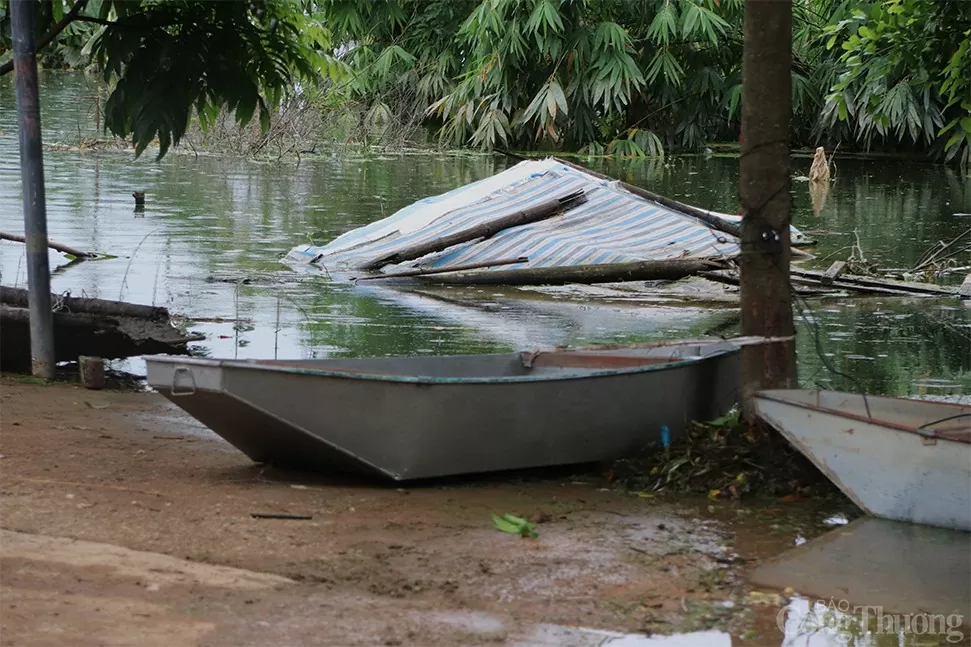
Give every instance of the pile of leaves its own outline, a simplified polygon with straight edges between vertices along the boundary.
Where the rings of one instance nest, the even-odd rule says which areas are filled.
[[[677,492],[706,493],[713,498],[739,498],[747,494],[775,496],[824,496],[834,494],[837,490],[818,469],[775,431],[765,426],[753,426],[742,421],[739,411],[735,410],[722,417],[708,422],[693,422],[685,432],[668,447],[651,446],[640,456],[615,462],[607,476],[610,480],[633,490],[649,492]]]

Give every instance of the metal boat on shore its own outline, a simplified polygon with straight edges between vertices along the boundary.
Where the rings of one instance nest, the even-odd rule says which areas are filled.
[[[736,403],[738,392],[738,346],[719,339],[628,346],[581,348],[519,353],[428,357],[351,358],[311,360],[219,360],[158,355],[146,357],[148,384],[257,462],[324,470],[347,468],[399,480],[601,461],[635,453],[663,436],[675,438],[689,422],[723,415]]]
[[[844,393],[830,390],[766,390],[755,395],[755,403],[759,416],[774,427],[808,458],[863,511],[878,517],[967,531],[971,531],[971,405]]]

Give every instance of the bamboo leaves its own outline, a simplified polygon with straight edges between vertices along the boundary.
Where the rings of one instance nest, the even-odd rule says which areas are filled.
[[[491,109],[485,113],[479,121],[479,125],[472,137],[473,143],[486,148],[492,148],[500,142],[504,143],[508,142],[509,123],[508,119],[504,113],[497,109]]]
[[[971,28],[962,33],[964,38],[951,57],[942,73],[941,95],[947,99],[944,110],[951,110],[958,113],[949,123],[940,130],[939,135],[948,137],[944,145],[945,154],[949,160],[961,155],[964,167],[971,167]],[[960,116],[961,113],[969,116]]]
[[[398,45],[391,45],[383,50],[375,61],[374,65],[375,73],[381,76],[386,77],[397,71],[397,73],[414,65],[416,58]]]
[[[603,49],[608,51],[619,52],[626,52],[631,46],[628,34],[621,26],[614,22],[606,21],[599,24],[595,32],[594,45],[594,49]]]
[[[672,39],[676,38],[679,31],[678,26],[678,15],[674,3],[669,2],[665,2],[663,6],[658,10],[648,28],[647,35],[650,40],[661,45],[668,46]]]
[[[557,81],[550,79],[537,93],[523,114],[522,121],[527,122],[532,121],[538,117],[542,120],[549,119],[554,121],[560,109],[564,114],[568,112],[567,101],[561,86]],[[545,117],[540,116],[545,112]]]
[[[541,34],[544,39],[552,32],[555,34],[562,34],[564,27],[563,22],[556,7],[551,0],[538,0],[535,5],[526,24],[526,30],[537,34],[537,43],[543,50],[543,41],[539,39]]]
[[[712,140],[736,140],[740,112],[742,0],[350,0],[248,0],[244,2],[211,2],[204,0],[45,0],[47,24],[64,17],[81,5],[85,20],[71,23],[49,49],[53,61],[96,64],[111,88],[104,118],[108,131],[131,138],[139,154],[156,140],[162,153],[179,142],[192,115],[207,129],[222,110],[233,112],[240,126],[257,120],[266,129],[272,109],[299,94],[298,87],[313,87],[329,106],[355,105],[362,126],[422,116],[447,145],[550,146],[629,156],[661,156],[664,147],[693,148]],[[862,146],[911,147],[971,163],[971,9],[971,3],[930,0],[794,0],[793,5],[793,141],[802,145],[855,140]],[[9,67],[9,18],[0,0],[0,75]]]
[[[535,123],[537,138],[541,138],[544,134],[552,140],[558,139],[558,132],[555,125],[558,114],[567,115],[569,110],[567,100],[561,85],[555,79],[550,79],[540,89],[520,116],[518,124]]]
[[[727,22],[720,17],[714,12],[700,5],[690,2],[682,2],[683,8],[681,20],[681,30],[684,40],[706,40],[713,45],[717,45],[720,39],[726,32],[729,26]]]
[[[669,49],[658,49],[647,70],[647,80],[652,83],[658,80],[658,76],[661,75],[665,81],[675,87],[680,86],[684,75],[684,70],[678,62],[677,59]]]
[[[868,11],[855,7],[850,18],[838,21],[824,28],[829,49],[839,47],[842,72],[833,85],[822,114],[822,123],[831,127],[842,121],[854,124],[854,136],[868,148],[877,142],[900,142],[905,139],[944,153],[947,159],[961,158],[966,166],[971,159],[971,130],[965,131],[961,120],[971,112],[971,62],[967,61],[968,39],[971,34],[971,7],[966,3],[941,3],[930,0],[884,0],[870,6]],[[963,41],[954,40],[955,32],[964,34]]]

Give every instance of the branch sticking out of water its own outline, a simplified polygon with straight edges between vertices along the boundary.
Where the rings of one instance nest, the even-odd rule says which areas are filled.
[[[48,240],[47,246],[52,249],[76,257],[80,259],[85,258],[94,258],[98,254],[79,250],[71,246],[54,241]],[[15,242],[25,243],[26,240],[24,236],[7,232],[0,232],[0,240],[7,240]]]
[[[935,264],[942,262],[956,255],[969,250],[969,246],[965,246],[953,251],[952,247],[971,232],[971,226],[949,242],[938,241],[928,250],[924,252],[916,264],[911,270],[911,272],[919,272],[924,270]]]
[[[119,292],[118,301],[122,300],[123,291],[127,283],[127,276],[135,256],[146,239],[158,230],[152,230],[143,237],[134,250],[131,255],[124,274]]]

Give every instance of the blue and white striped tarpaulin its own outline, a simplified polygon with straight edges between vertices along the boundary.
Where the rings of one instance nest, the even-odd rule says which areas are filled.
[[[527,257],[527,262],[493,268],[500,271],[525,268],[540,268],[690,258],[730,258],[739,254],[738,239],[712,228],[699,219],[630,193],[615,181],[602,179],[549,158],[541,161],[525,161],[501,173],[438,196],[423,199],[382,220],[344,234],[325,246],[304,245],[292,249],[287,258],[291,262],[315,263],[330,269],[356,269],[422,243],[442,238],[502,218],[544,202],[583,190],[587,202],[545,220],[508,228],[487,239],[472,240],[396,266],[385,266],[385,271],[397,271],[411,267],[438,268]]]

